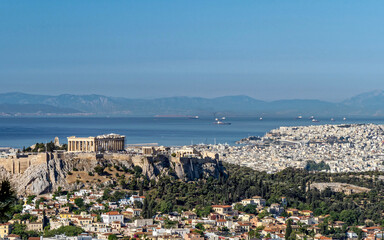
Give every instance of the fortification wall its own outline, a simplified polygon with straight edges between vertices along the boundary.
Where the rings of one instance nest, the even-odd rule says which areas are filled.
[[[104,152],[103,157],[105,160],[109,160],[126,161],[130,161],[132,158],[132,156],[127,154],[121,153],[105,153]]]
[[[29,167],[33,165],[39,165],[44,163],[46,164],[51,157],[52,159],[52,155],[48,153],[37,153],[35,154],[19,154],[14,156],[10,156],[7,158],[2,159],[2,161],[0,161],[0,166],[4,167],[6,170],[13,174],[23,174],[26,170]]]

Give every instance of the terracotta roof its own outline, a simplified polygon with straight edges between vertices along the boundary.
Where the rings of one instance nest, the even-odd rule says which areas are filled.
[[[212,207],[217,208],[230,208],[233,206],[227,205],[212,205]]]
[[[40,237],[29,237],[28,240],[40,240]]]
[[[11,234],[6,237],[12,237],[16,238],[16,237],[20,238],[20,236],[15,234]]]
[[[120,213],[116,211],[112,211],[105,213],[105,215],[120,215]]]

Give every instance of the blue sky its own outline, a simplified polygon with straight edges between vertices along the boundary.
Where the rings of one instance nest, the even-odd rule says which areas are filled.
[[[311,98],[338,101],[362,92],[384,88],[384,3],[380,1],[329,0],[277,1],[271,0],[233,1],[185,1],[181,0],[169,1],[96,1],[26,1],[2,0],[0,4],[0,74],[1,92],[17,91],[42,94],[59,94],[63,93],[86,94],[92,93],[133,98],[149,98],[173,96],[192,96],[213,97],[227,95],[245,95],[264,100],[301,98]]]

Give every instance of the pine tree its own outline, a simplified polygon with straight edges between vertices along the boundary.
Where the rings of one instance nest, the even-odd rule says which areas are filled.
[[[289,240],[292,232],[292,225],[291,227],[292,222],[290,218],[287,222],[287,226],[285,235],[285,239],[288,240]]]
[[[15,193],[12,188],[10,184],[9,180],[2,180],[0,184],[0,222],[7,222],[12,216],[12,207],[16,202],[16,198]]]

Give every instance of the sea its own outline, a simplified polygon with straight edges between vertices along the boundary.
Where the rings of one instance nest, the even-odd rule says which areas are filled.
[[[27,147],[39,142],[46,143],[54,140],[55,136],[59,137],[60,143],[67,143],[67,137],[72,136],[85,137],[113,133],[121,134],[126,136],[126,144],[154,144],[168,146],[176,146],[198,144],[224,144],[235,145],[238,140],[251,136],[262,136],[270,130],[284,126],[300,126],[330,124],[348,124],[357,123],[362,124],[367,123],[384,124],[384,118],[352,118],[344,120],[341,118],[337,118],[332,121],[328,118],[323,119],[319,118],[319,122],[313,122],[308,118],[303,117],[302,119],[292,118],[272,118],[264,117],[261,121],[259,117],[228,117],[222,121],[232,123],[229,125],[217,125],[213,123],[214,119],[210,117],[194,119],[183,117],[43,117],[33,117],[29,118],[25,117],[2,117],[0,120],[0,147],[11,147],[18,148]]]

